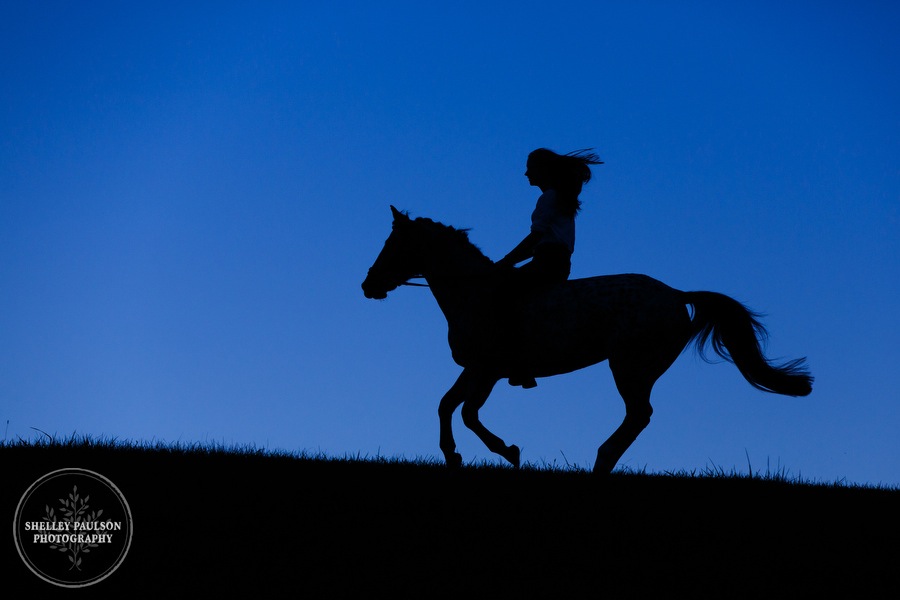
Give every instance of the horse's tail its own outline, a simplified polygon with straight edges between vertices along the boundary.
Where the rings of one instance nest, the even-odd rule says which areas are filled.
[[[707,360],[704,349],[708,340],[716,354],[735,365],[750,384],[760,390],[793,396],[805,396],[811,393],[813,379],[805,365],[805,359],[796,359],[781,365],[774,364],[764,356],[762,346],[767,336],[766,329],[759,320],[760,315],[753,312],[739,302],[725,295],[713,292],[685,292],[686,302],[694,307],[692,341],[703,359]]]

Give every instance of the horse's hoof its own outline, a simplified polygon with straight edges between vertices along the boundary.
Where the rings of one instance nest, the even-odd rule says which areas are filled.
[[[458,453],[454,453],[445,457],[448,468],[453,469],[459,469],[462,465],[462,456]]]
[[[514,445],[509,445],[504,456],[516,469],[520,468],[520,450],[518,446]]]
[[[615,467],[615,462],[611,465],[608,464],[607,461],[602,461],[598,459],[593,468],[592,473],[595,477],[602,478],[609,476]]]

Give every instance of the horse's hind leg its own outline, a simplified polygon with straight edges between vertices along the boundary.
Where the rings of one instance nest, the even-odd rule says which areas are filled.
[[[610,367],[613,373],[617,388],[625,403],[626,415],[621,425],[599,448],[593,471],[596,474],[609,474],[625,452],[649,423],[653,411],[650,402],[650,394],[657,377],[632,368],[630,364],[621,364],[610,360]]]

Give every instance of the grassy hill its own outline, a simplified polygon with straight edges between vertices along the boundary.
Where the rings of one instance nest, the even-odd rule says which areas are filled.
[[[211,447],[158,446],[73,439],[62,443],[11,443],[0,445],[2,516],[10,522],[22,493],[42,475],[67,466],[93,470],[111,479],[126,497],[134,517],[134,542],[122,566],[106,580],[81,590],[59,589],[37,578],[20,560],[9,532],[4,543],[2,590],[99,597],[169,594],[178,597],[222,594],[274,598],[398,597],[570,597],[637,598],[663,596],[722,598],[851,594],[855,597],[896,597],[900,557],[900,489],[795,483],[774,477],[621,474],[600,478],[578,471],[467,466],[455,472],[430,462],[333,459]]]

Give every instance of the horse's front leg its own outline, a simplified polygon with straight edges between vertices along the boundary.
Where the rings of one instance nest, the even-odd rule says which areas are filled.
[[[478,436],[488,449],[504,458],[517,468],[520,466],[520,449],[514,445],[507,446],[500,438],[488,430],[480,421],[478,415],[479,410],[485,403],[499,378],[485,374],[479,373],[472,375],[467,382],[467,388],[468,392],[462,407],[462,417],[464,424]]]
[[[468,378],[465,369],[452,387],[446,392],[440,402],[438,411],[440,427],[440,436],[439,445],[444,455],[446,463],[451,469],[462,465],[462,456],[456,452],[456,446],[452,431],[452,417],[457,407],[466,400],[468,386],[466,382]]]
[[[442,399],[439,406],[440,430],[440,446],[448,466],[457,468],[462,462],[462,457],[456,451],[456,447],[452,432],[452,416],[458,406],[463,405],[462,414],[464,424],[476,434],[490,450],[501,455],[515,466],[519,467],[519,449],[515,446],[508,446],[498,437],[485,428],[478,418],[478,410],[483,406],[497,381],[497,377],[473,369],[464,369],[458,379]]]

